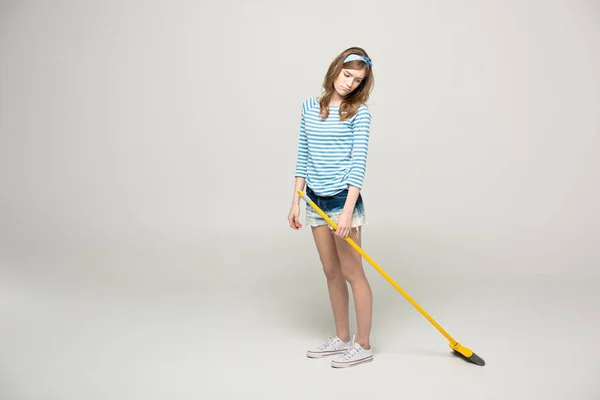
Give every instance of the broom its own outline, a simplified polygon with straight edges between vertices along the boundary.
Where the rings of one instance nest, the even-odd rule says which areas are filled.
[[[380,267],[378,266],[376,262],[349,237],[345,240],[355,249],[393,286],[428,320],[432,324],[437,328],[439,332],[449,340],[449,347],[453,350],[453,354],[457,355],[467,361],[480,366],[485,366],[485,361],[477,355],[470,349],[460,344],[453,338],[427,313]],[[298,190],[299,195],[329,223],[334,230],[337,230],[337,224],[326,215],[302,190]]]

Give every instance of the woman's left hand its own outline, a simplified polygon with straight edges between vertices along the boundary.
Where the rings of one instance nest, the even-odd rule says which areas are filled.
[[[351,227],[352,213],[342,212],[337,221],[336,222],[337,228],[334,233],[336,235],[341,238],[346,239],[351,231]]]

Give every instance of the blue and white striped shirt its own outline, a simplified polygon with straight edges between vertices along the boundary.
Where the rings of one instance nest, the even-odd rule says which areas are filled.
[[[330,112],[327,120],[322,120],[320,116],[320,106],[316,98],[310,98],[302,103],[301,121],[295,177],[305,178],[307,186],[311,188],[317,195],[326,196],[331,196],[347,188],[351,185],[362,189],[365,173],[370,131],[371,115],[369,110],[365,105],[361,105],[357,113],[351,118],[340,122],[339,111],[339,106],[330,106]]]

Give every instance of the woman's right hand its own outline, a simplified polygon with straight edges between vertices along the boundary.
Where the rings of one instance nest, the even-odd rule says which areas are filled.
[[[290,227],[296,230],[300,229],[303,226],[300,222],[299,216],[300,212],[300,208],[298,204],[294,204],[291,208],[288,217],[288,219]]]

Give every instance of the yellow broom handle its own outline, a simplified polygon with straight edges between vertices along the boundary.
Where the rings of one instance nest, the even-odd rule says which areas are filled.
[[[349,237],[345,240],[355,249],[382,275],[387,279],[389,283],[393,286],[427,319],[451,342],[451,345],[455,345],[458,343],[424,310],[384,271],[378,266],[376,262]],[[337,224],[326,215],[302,190],[298,190],[299,195],[312,207],[332,226],[334,230],[337,230]]]

